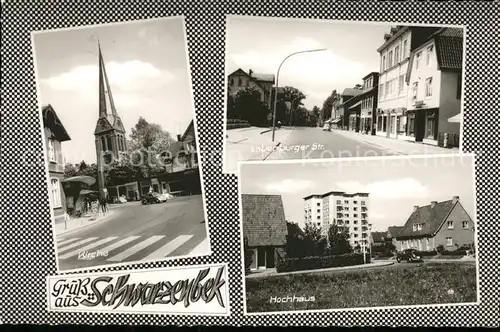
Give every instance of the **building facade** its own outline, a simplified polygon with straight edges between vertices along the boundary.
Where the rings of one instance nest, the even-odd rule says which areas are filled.
[[[424,206],[415,206],[414,210],[403,227],[399,230],[395,236],[396,240],[396,247],[398,251],[412,248],[422,251],[430,251],[442,246],[445,250],[452,251],[464,245],[470,245],[474,244],[474,240],[475,224],[459,200],[459,196],[455,196],[450,200],[442,202],[432,201],[431,204]]]
[[[384,43],[377,50],[380,54],[380,67],[379,84],[376,126],[376,134],[385,137],[406,139],[406,123],[407,101],[408,87],[405,83],[405,76],[407,72],[411,51],[422,44],[431,34],[438,30],[439,28],[421,27],[397,26],[390,29],[390,33],[385,34],[384,39]]]
[[[66,210],[66,197],[63,188],[62,180],[64,179],[64,160],[62,152],[62,142],[71,140],[71,139],[58,116],[53,108],[50,104],[42,107],[43,126],[45,141],[45,145],[47,153],[47,165],[49,173],[49,194],[54,217],[59,217],[65,214]]]
[[[363,243],[368,244],[370,239],[369,208],[369,193],[350,193],[332,191],[327,193],[310,195],[304,198],[304,216],[305,226],[309,225],[319,227],[323,236],[327,236],[330,226],[334,224],[345,229],[349,232],[351,246],[355,247]]]
[[[364,134],[376,135],[375,121],[376,123],[376,111],[378,99],[379,72],[371,72],[363,78],[363,88],[362,92],[359,96],[360,102],[360,123],[357,132],[361,132]]]
[[[358,113],[358,109],[360,110],[360,105],[356,96],[363,92],[361,89],[349,88],[345,88],[340,97],[340,105],[338,106],[339,114],[341,118],[341,128],[345,130],[354,130],[351,128],[355,128],[361,117],[357,117]]]
[[[259,91],[260,95],[260,100],[268,105],[269,108],[271,108],[272,102],[271,98],[272,96],[272,92],[275,79],[273,74],[263,74],[255,73],[250,69],[248,73],[240,68],[232,73],[228,77],[228,92],[229,96],[235,96],[240,89],[246,87],[252,87]]]
[[[285,255],[285,247],[287,242],[288,230],[281,195],[266,195],[242,194],[243,238],[246,246],[251,252],[251,256],[249,264],[251,270],[263,269],[276,267],[277,261]]]
[[[424,43],[412,51],[405,79],[410,92],[407,96],[408,119],[406,131],[406,135],[414,141],[443,146],[459,146],[460,123],[447,121],[461,112],[462,72],[463,48],[463,30],[459,28],[443,28],[435,33]]]

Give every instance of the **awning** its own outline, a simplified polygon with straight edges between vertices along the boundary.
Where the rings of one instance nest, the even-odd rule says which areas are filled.
[[[453,123],[460,123],[462,120],[462,113],[460,113],[448,119],[448,122]]]
[[[82,190],[78,193],[81,195],[96,194],[99,192],[95,191],[83,189],[84,190]]]
[[[60,182],[75,182],[84,183],[90,186],[96,183],[96,179],[90,176],[76,176],[70,178],[64,179]]]
[[[335,119],[331,122],[334,124],[336,124],[340,122],[341,120],[341,118],[336,118],[338,119]]]
[[[360,101],[356,103],[350,107],[348,108],[351,109],[352,109],[358,106],[363,102],[361,101]]]

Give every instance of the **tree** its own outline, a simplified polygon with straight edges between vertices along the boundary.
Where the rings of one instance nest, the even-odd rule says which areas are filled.
[[[328,238],[329,250],[330,254],[335,255],[350,253],[353,251],[349,242],[349,235],[348,231],[344,228],[339,227],[333,223],[328,230]]]
[[[267,117],[270,111],[266,103],[261,101],[261,94],[259,90],[252,86],[240,88],[232,100],[232,104],[227,106],[232,108],[228,114],[228,118],[234,118],[248,121],[250,124],[258,126],[263,125],[267,122]]]
[[[130,161],[126,160],[123,160],[119,162],[115,160],[109,167],[108,171],[106,173],[106,182],[107,186],[112,186],[124,184],[136,180],[140,172],[140,167],[134,167]]]
[[[295,223],[287,221],[287,229],[288,233],[287,237],[287,241],[285,249],[287,257],[294,258],[299,258],[304,257],[308,254],[305,249],[304,238],[304,231]]]
[[[161,155],[165,155],[165,151],[168,151],[171,145],[175,141],[168,132],[163,130],[160,125],[148,122],[142,117],[140,117],[137,124],[132,129],[130,136],[129,152],[130,160],[135,167],[138,167],[144,177],[149,179],[158,173],[164,171],[164,168],[159,157]]]
[[[332,114],[333,106],[336,101],[340,100],[340,94],[338,94],[336,89],[334,89],[330,95],[326,98],[321,109],[321,119],[324,121],[330,118],[331,118]]]
[[[326,240],[321,234],[321,229],[313,224],[307,224],[304,230],[304,247],[307,256],[320,256],[324,255],[327,244]]]
[[[77,165],[69,163],[66,163],[64,167],[64,177],[67,178],[73,177],[78,175],[78,169]]]
[[[250,271],[250,267],[252,263],[252,258],[253,254],[251,250],[248,247],[248,241],[246,237],[244,240],[244,257],[245,273],[247,273]]]
[[[287,106],[286,112],[286,119],[281,119],[281,121],[285,123],[298,125],[294,120],[293,115],[296,114],[300,106],[304,106],[302,101],[307,98],[301,91],[294,87],[290,86],[286,86],[282,88],[281,101],[284,101]]]

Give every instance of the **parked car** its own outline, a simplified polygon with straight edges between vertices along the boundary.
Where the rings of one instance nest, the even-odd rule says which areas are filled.
[[[123,195],[118,197],[118,202],[121,203],[127,203],[127,199],[126,196]]]
[[[322,130],[325,131],[331,131],[331,127],[329,123],[325,123]]]
[[[417,249],[406,249],[402,251],[397,253],[397,255],[396,259],[398,263],[405,261],[410,263],[415,262],[421,262],[423,261],[421,257],[417,255],[416,254]]]

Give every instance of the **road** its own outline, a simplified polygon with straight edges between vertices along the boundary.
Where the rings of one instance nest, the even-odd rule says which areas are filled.
[[[166,257],[207,254],[209,250],[201,195],[192,196],[175,198],[165,203],[147,205],[143,205],[139,202],[130,202],[116,208],[112,217],[101,222],[62,235],[57,238],[57,249],[59,268],[62,271],[119,263],[154,260],[159,260]]]
[[[400,155],[401,153],[362,140],[363,135],[358,135],[356,139],[342,135],[336,130],[329,131],[324,131],[319,128],[303,127],[298,127],[293,129],[284,141],[272,153],[264,155],[264,160],[281,159],[305,159],[349,157],[364,157],[377,156]],[[260,159],[262,155],[256,157]]]

